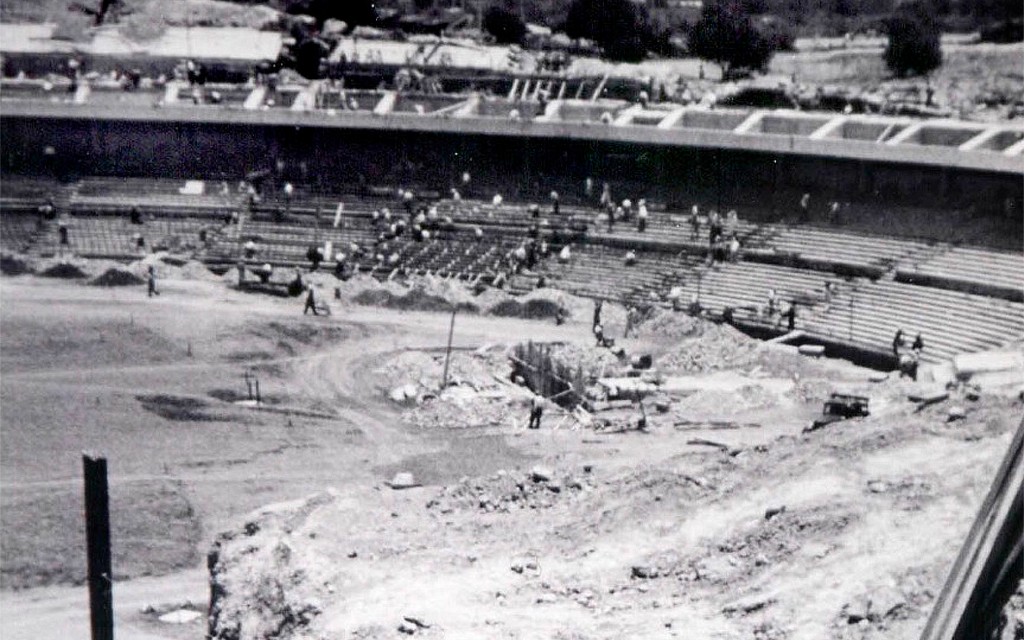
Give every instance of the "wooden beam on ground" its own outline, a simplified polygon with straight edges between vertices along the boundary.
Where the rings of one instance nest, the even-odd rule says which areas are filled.
[[[1024,420],[1022,420],[968,535],[952,567],[920,640],[973,640],[992,637],[992,631],[998,627],[1001,611],[1024,573],[1024,447]]]

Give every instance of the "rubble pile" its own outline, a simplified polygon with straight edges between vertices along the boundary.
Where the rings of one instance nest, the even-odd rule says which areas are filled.
[[[453,303],[443,297],[426,292],[423,288],[415,287],[403,295],[397,295],[386,289],[371,289],[358,293],[352,298],[353,302],[366,306],[373,306],[406,311],[450,311],[453,307]],[[477,313],[479,309],[474,303],[466,302],[454,303],[460,311],[473,313]]]
[[[660,369],[667,371],[702,372],[745,367],[753,365],[758,359],[761,343],[749,337],[732,327],[725,324],[703,323],[698,335],[682,341],[659,359],[657,364]]]
[[[579,474],[565,474],[558,476],[549,469],[537,467],[527,472],[508,472],[503,470],[488,478],[464,479],[455,485],[442,488],[437,495],[427,503],[427,508],[443,514],[470,511],[507,513],[516,510],[550,508],[560,501],[573,498],[594,488],[593,480],[586,472]]]
[[[730,459],[724,456],[722,461],[712,461],[702,465],[693,465],[694,469],[688,472],[665,468],[648,468],[627,472],[608,481],[609,487],[614,494],[631,498],[639,502],[649,499],[659,502],[666,500],[689,502],[725,491],[729,488],[723,485],[723,480],[736,467]]]
[[[312,514],[335,501],[336,493],[329,490],[304,500],[265,507],[249,515],[241,527],[220,534],[208,555],[211,594],[208,637],[214,640],[261,640],[265,638],[289,638],[304,637],[304,632],[320,615],[333,589],[326,559],[319,558],[303,538],[308,535],[305,528]]]
[[[620,368],[620,360],[608,349],[587,344],[569,343],[552,345],[550,353],[552,361],[573,370],[581,368],[585,377],[595,378],[614,374]]]
[[[374,370],[374,374],[381,380],[395,386],[416,385],[421,392],[425,390],[436,391],[441,385],[444,372],[445,354],[416,351],[407,351],[388,359]],[[453,352],[449,362],[449,384],[457,386],[467,386],[475,390],[493,389],[500,384],[498,378],[507,379],[510,368],[508,359],[502,348],[485,352]]]
[[[929,613],[934,603],[935,594],[933,590],[938,576],[930,572],[914,569],[896,576],[882,583],[874,584],[867,590],[843,606],[832,625],[830,637],[834,640],[881,640],[886,638],[907,636],[907,626],[898,624],[909,619],[922,621]],[[1008,638],[1016,636],[1008,635],[1000,638]],[[918,635],[912,631],[913,637]]]
[[[140,278],[145,278],[148,272],[149,265],[154,267],[158,278],[181,280],[218,281],[220,278],[209,270],[204,264],[196,260],[185,258],[166,252],[157,252],[149,255],[128,265],[127,269]],[[237,272],[230,269],[226,275],[237,281]]]
[[[677,339],[696,336],[701,334],[708,322],[697,317],[678,312],[655,308],[648,317],[638,326],[640,336],[651,336],[666,339]]]
[[[514,401],[500,393],[478,393],[465,387],[451,387],[439,396],[429,396],[422,398],[418,405],[402,414],[402,418],[405,423],[424,429],[460,429],[490,426],[510,426],[515,419],[521,424],[526,422],[528,415],[525,401]]]

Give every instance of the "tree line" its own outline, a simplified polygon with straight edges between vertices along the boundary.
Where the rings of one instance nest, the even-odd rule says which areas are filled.
[[[747,70],[764,70],[776,51],[791,49],[798,28],[826,16],[847,19],[847,24],[890,36],[884,57],[891,70],[899,76],[927,73],[941,64],[942,57],[939,36],[951,17],[969,16],[971,24],[997,22],[990,29],[994,39],[1019,39],[1020,17],[1024,10],[1020,0],[912,0],[894,5],[893,0],[706,0],[693,22],[672,18],[668,0],[649,0],[643,4],[634,0],[491,0],[482,14],[482,27],[500,43],[521,44],[527,39],[527,21],[542,23],[575,39],[587,39],[599,47],[604,57],[618,61],[638,61],[650,56],[693,55],[720,65],[725,73]],[[328,19],[342,20],[350,27],[375,24],[380,5],[372,0],[274,0],[285,11],[313,16],[321,26]],[[412,0],[416,10],[438,10],[439,0]]]

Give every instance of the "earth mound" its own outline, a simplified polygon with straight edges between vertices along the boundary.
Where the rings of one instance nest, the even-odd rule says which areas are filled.
[[[84,279],[89,277],[89,274],[84,267],[74,263],[68,262],[58,262],[45,267],[37,274],[44,277],[64,279]]]
[[[367,306],[374,306],[407,311],[449,311],[453,308],[453,303],[444,297],[429,293],[424,288],[416,287],[403,294],[398,294],[386,289],[375,289],[365,290],[352,297],[355,303]],[[473,302],[456,302],[454,307],[461,311],[471,313],[479,313],[479,308]]]
[[[111,287],[124,286],[133,286],[142,284],[146,281],[125,267],[112,267],[88,281],[90,285]]]
[[[0,273],[7,275],[20,275],[28,273],[32,273],[34,269],[30,262],[23,256],[5,253],[0,256]]]

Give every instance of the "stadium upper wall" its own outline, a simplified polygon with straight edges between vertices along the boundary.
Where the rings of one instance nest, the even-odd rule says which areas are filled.
[[[767,154],[966,170],[1024,176],[1024,156],[997,150],[964,150],[962,144],[918,143],[906,136],[896,144],[799,134],[764,133],[753,130],[745,132],[699,128],[626,125],[571,121],[511,120],[507,118],[427,116],[403,113],[378,114],[359,112],[296,111],[279,109],[261,110],[175,107],[111,109],[108,105],[5,101],[0,108],[0,119],[23,119],[155,123],[222,124],[345,130],[371,130],[386,134],[391,132],[513,137],[523,139],[618,143],[646,146],[673,146],[758,152]],[[939,123],[925,121],[914,126],[921,131],[956,131],[965,127],[960,123]],[[986,128],[969,128],[962,138],[985,138]],[[1017,138],[1024,134],[1011,130]]]
[[[457,184],[463,171],[471,171],[477,196],[498,193],[509,197],[542,198],[552,189],[573,197],[588,178],[611,183],[615,191],[687,208],[694,201],[749,207],[770,217],[793,207],[803,193],[812,193],[818,203],[834,200],[868,203],[882,211],[894,206],[923,207],[930,211],[959,210],[978,216],[1019,217],[1024,200],[1021,159],[999,151],[962,151],[963,139],[984,141],[986,134],[971,130],[948,135],[956,147],[813,139],[805,135],[760,135],[755,130],[793,129],[793,124],[775,112],[695,112],[688,115],[694,125],[703,117],[721,117],[750,132],[558,121],[515,121],[508,118],[401,114],[373,115],[368,111],[294,111],[284,108],[244,110],[205,105],[119,107],[115,104],[77,104],[11,100],[0,103],[0,158],[4,172],[66,176],[97,175],[238,180],[252,172],[282,167],[281,177],[334,189],[344,186],[409,186],[442,192]],[[947,132],[922,132],[909,125],[898,136],[922,135],[927,143],[944,143]],[[995,147],[1020,145],[997,136]],[[866,124],[860,123],[851,132],[860,136]]]

